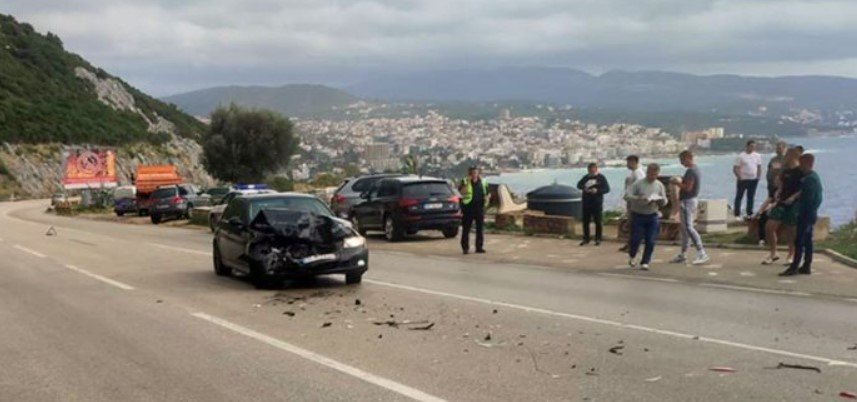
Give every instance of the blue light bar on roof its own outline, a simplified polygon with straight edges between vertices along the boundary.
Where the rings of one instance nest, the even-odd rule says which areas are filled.
[[[259,190],[266,189],[268,188],[266,184],[236,184],[232,187],[237,190]]]

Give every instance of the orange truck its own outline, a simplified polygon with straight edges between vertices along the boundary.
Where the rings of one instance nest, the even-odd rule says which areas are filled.
[[[149,197],[158,187],[168,185],[177,185],[183,183],[174,165],[141,165],[136,168],[134,179],[134,184],[136,188],[136,201],[139,214],[143,215],[148,214],[151,206]]]

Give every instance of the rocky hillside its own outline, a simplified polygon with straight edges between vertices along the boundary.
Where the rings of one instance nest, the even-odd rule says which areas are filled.
[[[204,186],[212,184],[213,180],[198,163],[201,149],[196,141],[205,128],[203,124],[171,105],[158,101],[89,63],[78,55],[65,51],[57,35],[37,33],[29,24],[19,22],[10,16],[0,15],[0,199],[13,192],[20,196],[46,196],[59,190],[62,150],[74,147],[109,146],[116,148],[118,173],[121,181],[127,184],[130,173],[139,164],[176,163],[186,179]]]

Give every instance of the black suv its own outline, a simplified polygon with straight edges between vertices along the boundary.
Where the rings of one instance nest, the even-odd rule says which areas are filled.
[[[364,234],[369,230],[382,230],[387,240],[394,241],[400,240],[407,234],[414,234],[421,230],[440,230],[446,238],[452,238],[457,236],[462,215],[459,204],[459,196],[449,183],[441,179],[407,176],[383,179],[375,183],[369,191],[361,194],[362,202],[353,208],[353,214],[358,232]]]

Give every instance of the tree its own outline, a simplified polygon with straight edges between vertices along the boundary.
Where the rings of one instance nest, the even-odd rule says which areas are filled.
[[[410,174],[415,175],[421,173],[420,161],[418,157],[414,155],[408,155],[402,158],[402,167],[401,172],[404,174]]]
[[[211,124],[208,131],[201,141],[203,149],[203,164],[210,174],[220,180],[229,182],[259,183],[266,177],[287,167],[298,145],[298,141],[293,131],[293,125],[291,121],[271,111],[245,109],[233,104],[226,108],[218,108],[211,114]]]

